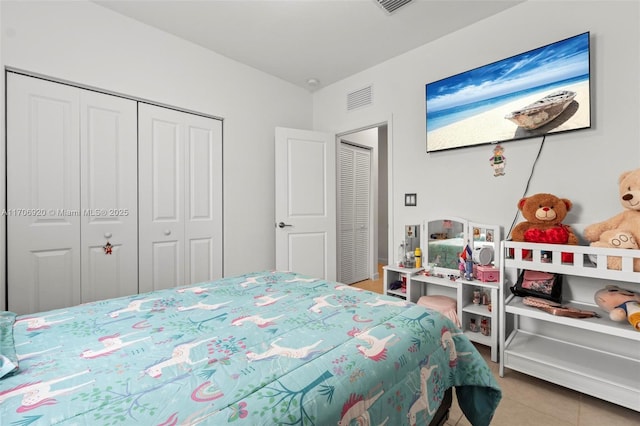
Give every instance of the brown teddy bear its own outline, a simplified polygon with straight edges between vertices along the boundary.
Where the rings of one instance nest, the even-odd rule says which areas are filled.
[[[614,230],[627,232],[632,234],[636,242],[640,242],[640,168],[622,173],[619,178],[619,198],[624,210],[615,216],[601,222],[590,225],[585,228],[584,234],[585,238],[591,242],[603,241],[601,237],[604,232],[608,230]]]
[[[626,231],[612,230],[606,230],[600,235],[600,239],[590,244],[593,247],[611,248],[632,249],[640,249],[640,247],[632,234]],[[607,256],[607,265],[608,269],[621,270],[622,258],[618,256]],[[633,270],[640,273],[640,258],[634,258],[633,263]],[[593,262],[597,262],[596,256],[590,256]]]
[[[550,193],[540,193],[520,199],[518,203],[518,207],[526,221],[518,223],[514,228],[511,234],[513,241],[524,242],[577,245],[579,239],[570,227],[561,223],[573,206],[571,201],[565,198],[560,198]],[[562,262],[573,263],[573,257],[571,253],[562,253]]]
[[[636,330],[640,331],[640,293],[625,289],[612,285],[607,285],[606,287],[597,291],[593,297],[597,305],[608,313],[611,320],[619,322],[626,319]]]

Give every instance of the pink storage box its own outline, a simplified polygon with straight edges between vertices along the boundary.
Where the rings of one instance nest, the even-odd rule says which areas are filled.
[[[492,266],[488,266],[474,265],[474,272],[477,279],[483,282],[498,282],[500,277],[500,273],[498,269]]]

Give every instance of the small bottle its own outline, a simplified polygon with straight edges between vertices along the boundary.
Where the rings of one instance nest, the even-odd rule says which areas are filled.
[[[478,290],[474,290],[473,292],[473,296],[472,303],[476,305],[479,305],[481,301],[480,291]]]
[[[475,332],[477,332],[477,326],[476,319],[471,317],[469,327],[470,331]]]
[[[415,263],[415,268],[421,268],[422,263],[421,262],[421,249],[418,247],[417,246],[414,253]]]
[[[398,253],[398,265],[399,267],[403,267],[404,266],[405,256],[405,250],[404,241],[402,241],[399,246]]]
[[[481,321],[480,330],[481,328],[481,333],[486,336],[489,336],[490,334],[490,328],[488,320],[485,318],[484,317]]]

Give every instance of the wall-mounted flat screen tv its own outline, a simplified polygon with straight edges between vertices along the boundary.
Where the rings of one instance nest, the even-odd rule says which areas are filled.
[[[431,152],[491,143],[499,143],[550,134],[587,128],[591,127],[590,88],[590,41],[589,32],[581,34],[431,83],[426,84],[426,128],[427,152]]]

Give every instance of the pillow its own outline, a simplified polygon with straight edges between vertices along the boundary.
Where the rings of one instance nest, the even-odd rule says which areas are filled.
[[[13,372],[18,370],[18,360],[14,345],[13,330],[16,314],[8,311],[0,311],[0,379],[8,375]]]

